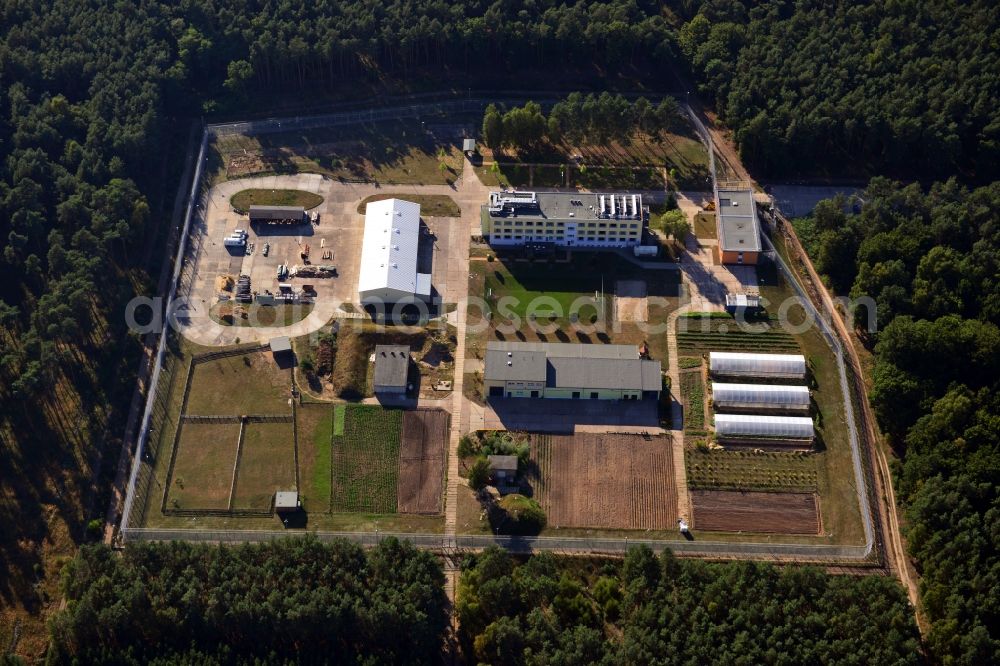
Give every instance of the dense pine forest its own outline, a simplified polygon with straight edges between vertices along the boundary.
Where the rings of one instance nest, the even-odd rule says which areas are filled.
[[[542,553],[519,565],[507,552],[491,549],[468,561],[463,569],[456,602],[462,643],[468,663],[521,664],[864,663],[920,664],[919,642],[915,623],[902,589],[891,579],[879,577],[836,577],[811,568],[745,563],[715,564],[677,559],[667,551],[657,559],[647,548],[632,548],[623,562],[574,562]]]
[[[901,457],[895,485],[904,504],[910,550],[922,576],[922,605],[934,624],[928,642],[934,656],[966,663],[996,663],[1000,658],[1000,609],[997,605],[1000,573],[1000,307],[1000,182],[971,191],[951,180],[926,190],[877,178],[864,191],[865,204],[858,215],[845,215],[842,200],[823,202],[810,218],[795,223],[807,248],[838,293],[874,299],[878,330],[868,341],[876,352],[870,397],[880,425]],[[862,308],[857,314],[860,325],[869,314]]]
[[[353,544],[338,542],[327,545],[307,538],[236,547],[220,547],[178,543],[131,545],[120,555],[102,545],[84,547],[67,567],[64,590],[69,606],[53,618],[51,663],[372,663],[423,664],[437,660],[448,621],[442,567],[432,555],[390,538],[368,552]]]
[[[0,638],[19,621],[20,651],[42,653],[47,610],[59,604],[59,570],[79,542],[96,537],[111,485],[140,357],[140,342],[124,328],[124,305],[133,295],[154,293],[191,125],[202,118],[246,117],[279,105],[336,103],[384,93],[553,87],[657,93],[695,91],[733,130],[743,156],[757,177],[889,175],[900,179],[982,184],[996,180],[1000,157],[999,8],[992,2],[741,2],[722,0],[490,1],[334,2],[59,2],[43,4],[8,1],[0,5],[0,511]],[[997,322],[995,186],[969,193],[952,183],[925,190],[874,181],[861,217],[817,223],[816,255],[839,291],[864,288],[880,301],[874,400],[886,431],[905,458],[900,470],[901,493],[909,508],[911,545],[925,576],[924,602],[935,625],[931,656],[977,662],[985,654],[996,656],[997,507],[996,408],[994,336]]]
[[[837,178],[861,175],[899,175],[928,180],[958,174],[984,182],[995,178],[1000,167],[1000,123],[995,102],[1000,96],[1000,50],[995,39],[1000,26],[1000,6],[990,0],[928,2],[881,0],[866,2],[773,1],[757,3],[717,0],[688,5],[697,12],[679,29],[678,45],[696,74],[699,91],[711,100],[725,121],[735,129],[743,159],[758,177],[822,174]]]

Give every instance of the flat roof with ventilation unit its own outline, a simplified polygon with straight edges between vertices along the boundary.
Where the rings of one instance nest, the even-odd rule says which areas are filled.
[[[743,252],[760,252],[762,248],[760,237],[760,227],[752,190],[748,189],[719,189],[717,193],[717,213],[719,220],[719,246],[722,251]]]

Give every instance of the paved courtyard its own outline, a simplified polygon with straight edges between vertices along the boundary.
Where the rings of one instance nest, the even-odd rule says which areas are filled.
[[[430,263],[432,285],[444,303],[457,303],[465,297],[466,271],[453,259],[467,253],[469,236],[478,232],[480,207],[487,192],[469,168],[454,186],[384,185],[343,183],[312,174],[253,177],[224,182],[214,187],[203,199],[192,225],[179,295],[186,298],[186,307],[178,311],[177,320],[185,337],[207,346],[233,344],[235,340],[264,342],[281,335],[299,336],[319,329],[333,317],[346,314],[340,305],[356,303],[364,217],[357,209],[360,201],[374,194],[444,194],[452,197],[462,210],[461,218],[422,218],[429,233],[424,237],[427,246],[421,248],[422,269]],[[216,279],[222,274],[236,278],[242,274],[250,276],[252,291],[278,293],[277,269],[280,263],[291,267],[302,264],[301,252],[309,245],[311,264],[335,264],[338,276],[331,278],[286,278],[296,292],[308,283],[316,291],[315,308],[305,320],[288,326],[254,327],[223,326],[212,321],[209,310],[221,299]],[[246,216],[233,211],[229,198],[243,189],[298,189],[318,194],[325,199],[315,210],[320,216],[319,224],[304,223],[292,226],[265,225],[252,229]],[[254,248],[251,254],[225,247],[222,240],[236,229],[245,229]],[[268,257],[262,256],[265,244],[269,245]]]

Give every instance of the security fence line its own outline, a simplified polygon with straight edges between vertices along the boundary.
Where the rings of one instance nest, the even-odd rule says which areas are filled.
[[[852,546],[694,541],[668,541],[637,538],[597,538],[490,535],[455,535],[374,531],[368,532],[248,530],[202,530],[135,528],[128,531],[126,541],[183,541],[233,544],[267,542],[275,539],[300,537],[306,534],[323,542],[347,540],[370,548],[389,538],[407,541],[418,547],[442,552],[477,551],[492,546],[498,546],[516,553],[530,553],[540,551],[558,551],[576,554],[591,553],[622,555],[633,546],[647,546],[655,551],[670,550],[681,555],[714,557],[751,556],[764,559],[807,561],[818,563],[842,563],[846,561],[856,564],[866,559],[867,546]]]
[[[310,532],[323,540],[346,538],[365,545],[373,545],[389,535],[406,539],[418,546],[437,549],[476,549],[497,545],[519,552],[550,550],[578,553],[595,552],[622,553],[630,546],[643,544],[655,549],[669,548],[684,554],[729,557],[749,556],[806,559],[821,562],[846,560],[855,563],[869,560],[875,548],[868,497],[862,489],[868,487],[861,465],[852,404],[849,396],[840,346],[794,277],[766,239],[781,268],[803,300],[804,306],[815,315],[824,335],[836,352],[842,380],[856,478],[866,538],[865,546],[738,543],[697,541],[670,542],[621,538],[597,539],[574,539],[553,537],[469,536],[460,535],[452,537],[430,534],[411,534]],[[208,143],[211,138],[236,134],[262,134],[409,118],[480,111],[498,98],[470,98],[431,103],[348,111],[331,114],[208,125],[204,128],[166,304],[166,311],[171,313],[180,283],[189,241],[190,228],[202,190]],[[155,540],[177,540],[231,543],[261,541],[290,535],[286,532],[242,530],[169,530],[133,527],[142,515],[133,516],[140,473],[145,463],[145,450],[149,440],[151,420],[165,358],[169,326],[161,332],[124,506],[120,536],[124,541]],[[717,187],[714,147],[710,134],[688,105],[682,103],[696,130],[707,146],[713,187]],[[530,98],[545,106],[566,95],[543,92],[507,100],[523,102]],[[147,474],[142,485],[144,493],[151,474]],[[227,356],[228,349],[210,355]],[[231,353],[247,353],[242,349]]]

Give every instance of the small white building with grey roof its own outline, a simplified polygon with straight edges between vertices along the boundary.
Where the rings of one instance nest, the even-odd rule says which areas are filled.
[[[431,275],[417,272],[420,231],[420,204],[394,198],[367,203],[358,288],[360,301],[363,305],[425,302],[431,299]]]
[[[484,361],[484,398],[538,398],[628,400],[658,399],[662,386],[661,362],[640,358],[637,346],[626,345],[547,343],[489,342]]]

